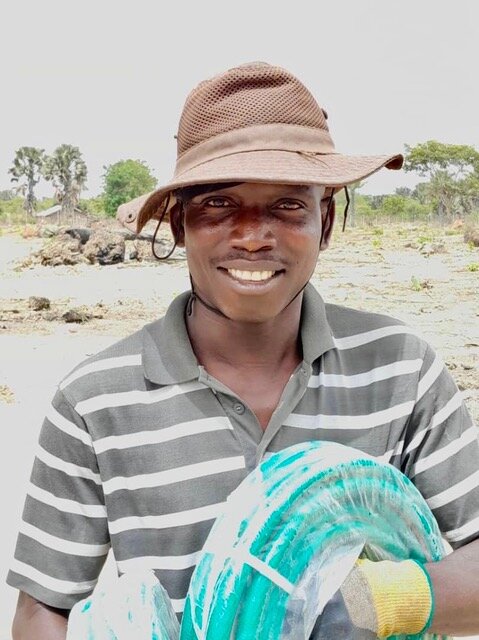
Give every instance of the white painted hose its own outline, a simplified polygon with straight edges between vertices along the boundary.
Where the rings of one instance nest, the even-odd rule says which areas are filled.
[[[402,560],[410,558],[422,563],[442,559],[444,551],[440,532],[431,511],[414,485],[398,470],[358,451],[335,443],[317,441],[293,446],[270,456],[241,483],[228,499],[224,512],[214,524],[193,574],[179,631],[168,596],[152,574],[130,580],[124,575],[119,582],[126,586],[121,593],[97,594],[74,606],[67,640],[197,640],[307,640],[315,622],[343,582],[360,554],[372,560]],[[438,638],[430,633],[402,638]],[[332,623],[331,638],[340,638]],[[105,600],[111,605],[105,614]]]

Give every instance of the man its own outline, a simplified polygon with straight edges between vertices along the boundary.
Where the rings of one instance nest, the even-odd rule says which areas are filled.
[[[141,229],[148,220],[169,217],[176,243],[186,249],[193,290],[176,298],[165,317],[80,365],[60,385],[43,427],[9,583],[21,590],[14,626],[14,638],[64,638],[69,608],[91,592],[111,544],[120,574],[134,568],[153,568],[172,599],[176,611],[180,614],[195,562],[213,522],[229,494],[266,453],[312,439],[334,440],[360,449],[398,467],[412,479],[433,510],[442,532],[456,550],[443,561],[426,565],[372,563],[355,569],[356,593],[362,596],[358,626],[375,629],[375,633],[415,633],[427,627],[434,633],[470,634],[479,632],[479,500],[477,435],[454,383],[428,345],[395,319],[325,304],[308,283],[320,251],[328,246],[334,222],[334,192],[384,167],[399,169],[402,156],[351,157],[335,153],[326,122],[326,115],[300,81],[284,69],[253,62],[201,83],[188,97],[179,125],[177,167],[171,184],[120,209],[120,218]]]

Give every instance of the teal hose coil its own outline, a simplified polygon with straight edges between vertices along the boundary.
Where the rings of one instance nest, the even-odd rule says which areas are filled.
[[[181,640],[222,640],[233,637],[239,640],[277,640],[284,637],[301,637],[289,629],[288,612],[292,594],[313,561],[318,581],[329,576],[328,593],[319,591],[318,598],[327,601],[339,587],[345,577],[338,575],[336,585],[330,576],[353,549],[362,549],[362,556],[374,560],[395,560],[412,559],[422,563],[440,560],[445,554],[440,532],[431,511],[414,485],[398,470],[358,451],[335,443],[317,441],[291,447],[271,456],[244,480],[228,500],[225,512],[215,523],[193,574],[185,606],[180,634]],[[396,636],[398,640],[440,637],[425,633],[413,636]]]
[[[242,482],[227,500],[223,514],[215,521],[201,554],[191,580],[180,628],[167,594],[153,573],[124,574],[114,589],[98,592],[74,606],[69,619],[67,640],[244,640],[307,640],[319,615],[321,637],[330,640],[345,639],[333,615],[331,624],[323,610],[338,590],[359,556],[375,560],[415,560],[421,563],[440,560],[445,554],[442,538],[433,514],[417,489],[400,471],[357,450],[334,443],[315,441],[293,446],[271,455]],[[447,637],[424,633],[413,636],[393,636],[398,640],[427,640]],[[350,638],[371,638],[370,634],[353,629]]]

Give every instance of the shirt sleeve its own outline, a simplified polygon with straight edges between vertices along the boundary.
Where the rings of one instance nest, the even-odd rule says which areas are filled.
[[[110,547],[104,498],[97,463],[90,436],[82,419],[75,411],[63,392],[58,389],[41,429],[38,446],[28,489],[13,562],[7,577],[8,584],[53,607],[69,609],[78,601],[88,596],[94,588]]]
[[[478,432],[463,402],[462,395],[439,356],[428,346],[425,353],[423,366],[420,373],[415,406],[408,423],[402,458],[402,470],[414,483],[427,502],[436,518],[442,533],[454,549],[458,548],[479,537],[479,453]]]

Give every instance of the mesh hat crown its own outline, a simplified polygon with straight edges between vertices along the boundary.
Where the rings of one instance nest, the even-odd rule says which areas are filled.
[[[186,101],[179,125],[178,134],[178,156],[181,156],[194,146],[221,134],[254,126],[283,124],[328,131],[325,115],[312,95],[298,79],[286,70],[263,63],[253,63],[235,68],[210,80],[201,83],[191,92]]]
[[[337,153],[328,129],[326,112],[321,108],[307,88],[290,72],[280,67],[258,62],[236,67],[200,83],[187,97],[179,123],[177,138],[177,160],[174,175],[171,182],[151,194],[145,195],[119,207],[117,216],[122,223],[140,230],[151,218],[158,218],[162,212],[174,204],[174,190],[186,186],[209,183],[234,182],[261,182],[304,185],[314,184],[337,188],[359,181],[383,167],[399,170],[404,158],[399,154],[392,156],[350,156]]]

